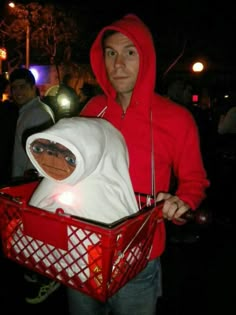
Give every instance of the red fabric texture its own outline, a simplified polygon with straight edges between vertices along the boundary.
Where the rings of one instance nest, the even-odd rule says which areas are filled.
[[[169,191],[171,175],[172,170],[178,180],[176,195],[182,200],[190,205],[193,210],[197,208],[205,197],[205,191],[209,184],[203,164],[200,150],[198,130],[195,122],[189,111],[183,107],[158,94],[154,90],[156,74],[156,57],[154,45],[150,32],[139,18],[133,15],[129,15],[101,30],[91,48],[90,56],[92,68],[99,84],[104,91],[104,95],[98,95],[91,99],[84,108],[81,114],[83,116],[100,116],[112,123],[123,135],[126,141],[130,158],[130,175],[134,191],[147,194],[152,194],[152,176],[153,172],[151,166],[152,136],[155,160],[155,193]],[[101,42],[104,32],[111,29],[120,32],[129,37],[136,47],[140,57],[140,64],[138,76],[129,107],[124,114],[122,108],[115,100],[116,93],[107,78],[105,67]],[[158,225],[154,240],[151,257],[154,258],[162,254],[165,246],[165,227],[163,222]]]

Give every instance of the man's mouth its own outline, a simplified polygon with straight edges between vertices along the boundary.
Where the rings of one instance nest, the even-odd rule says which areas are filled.
[[[121,80],[128,79],[128,77],[126,76],[116,76],[112,78],[114,79],[112,80]]]

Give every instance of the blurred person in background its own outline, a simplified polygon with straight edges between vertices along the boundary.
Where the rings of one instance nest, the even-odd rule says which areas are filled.
[[[3,95],[7,95],[7,90],[9,86],[9,82],[4,75],[0,75],[0,134],[2,135],[1,140],[0,168],[0,185],[6,185],[9,183],[11,176],[11,170],[12,160],[13,148],[15,133],[16,124],[18,116],[18,109],[13,102],[9,99],[3,99]]]
[[[12,99],[18,107],[19,111],[19,115],[16,126],[12,164],[12,181],[15,181],[29,179],[37,177],[37,173],[34,172],[35,168],[26,154],[25,145],[27,138],[34,133],[42,131],[53,125],[55,121],[54,114],[50,107],[41,101],[38,88],[37,89],[35,78],[30,70],[23,68],[19,68],[10,73],[9,79],[11,95]],[[34,284],[34,287],[30,286],[29,294],[26,298],[26,302],[32,304],[42,303],[45,299],[59,287],[59,283],[51,280],[36,273],[26,270],[23,278],[30,283]]]
[[[24,177],[26,171],[34,169],[34,167],[27,156],[25,150],[25,142],[27,137],[31,134],[49,127],[54,123],[54,114],[50,107],[41,101],[34,77],[30,70],[23,68],[14,70],[9,76],[11,95],[12,99],[18,107],[19,111],[19,116],[17,122],[14,146],[12,170],[12,177],[15,179]]]
[[[224,115],[222,114],[219,121],[218,126],[218,133],[221,135],[228,134],[232,134],[236,135],[236,106],[232,106]]]
[[[93,85],[88,83],[84,83],[82,88],[80,88],[79,100],[80,106],[80,110],[82,110],[87,103],[91,98],[97,94],[96,89],[97,88]]]

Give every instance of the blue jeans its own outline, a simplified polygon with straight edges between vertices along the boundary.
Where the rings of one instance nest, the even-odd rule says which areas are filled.
[[[115,294],[104,303],[94,299],[80,292],[70,288],[67,289],[68,295],[69,315],[106,315],[112,313],[112,315],[128,315],[132,314],[139,315],[156,315],[156,305],[158,297],[162,295],[161,282],[162,282],[161,275],[161,268],[160,259],[158,258],[149,262],[145,269],[142,271],[134,278],[130,281]]]

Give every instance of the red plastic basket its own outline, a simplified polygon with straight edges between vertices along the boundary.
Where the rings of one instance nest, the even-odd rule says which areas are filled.
[[[136,214],[125,218],[110,225],[102,224],[80,218],[68,216],[58,209],[55,214],[41,209],[30,206],[27,203],[34,190],[38,186],[38,181],[12,186],[0,189],[0,228],[4,254],[10,259],[32,270],[91,296],[101,301],[105,301],[115,293],[145,267],[147,263],[160,211],[157,207],[146,207]]]

